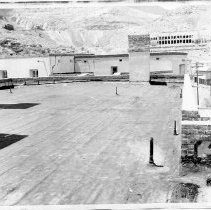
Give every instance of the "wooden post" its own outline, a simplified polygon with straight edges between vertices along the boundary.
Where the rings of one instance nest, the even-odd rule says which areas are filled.
[[[182,98],[182,90],[181,88],[180,98]]]
[[[153,145],[154,147],[153,143],[153,139],[151,136],[150,141],[150,155],[149,162],[150,164],[154,164],[153,153]]]
[[[177,132],[177,125],[175,120],[174,122],[174,135],[178,135]]]
[[[118,95],[117,85],[116,88],[116,95]]]

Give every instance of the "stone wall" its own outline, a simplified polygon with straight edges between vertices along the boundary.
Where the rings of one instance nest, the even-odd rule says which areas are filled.
[[[209,141],[211,146],[211,125],[210,118],[208,117],[200,117],[200,116],[197,111],[182,111],[182,135],[181,154],[181,159],[182,163],[192,162],[195,164],[209,164],[211,160],[209,154],[210,153],[211,155],[211,147],[209,148],[205,149],[204,146],[209,147]],[[199,154],[199,149],[200,147],[204,147],[201,149]]]
[[[149,35],[130,35],[128,36],[129,48],[129,52],[143,52],[150,51],[150,39]]]

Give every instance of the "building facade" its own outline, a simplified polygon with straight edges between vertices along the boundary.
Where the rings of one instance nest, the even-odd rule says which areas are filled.
[[[97,76],[103,76],[123,74],[129,73],[129,67],[130,63],[128,54],[102,55],[69,55],[58,54],[42,57],[22,57],[0,58],[0,78],[20,78],[47,77],[52,75],[61,74],[70,74],[91,73]],[[187,53],[175,52],[159,52],[153,53],[151,52],[148,59],[150,72],[159,73],[167,73],[183,75],[186,71],[187,67],[186,63]],[[143,69],[143,62],[140,60],[137,65],[137,71]]]
[[[184,75],[187,71],[187,53],[183,52],[162,52],[158,53],[150,53],[150,72],[166,73],[170,73],[178,75]]]
[[[154,33],[150,34],[150,47],[152,52],[156,51],[165,50],[174,50],[178,51],[189,50],[205,48],[207,47],[207,43],[211,41],[211,36],[210,32],[204,31],[200,32],[194,31],[186,32],[188,31],[184,32],[166,33]]]
[[[51,54],[50,57],[50,62],[51,70],[52,74],[58,74],[69,73],[73,73],[75,72],[74,67],[74,55],[66,54]]]
[[[103,55],[81,56],[75,56],[75,73],[92,73],[97,76],[100,75],[107,75],[120,74],[129,73],[129,54],[119,54],[115,55]],[[150,53],[149,63],[150,65],[150,72],[159,73],[167,73],[183,75],[187,69],[187,53],[179,52],[157,52],[155,53]],[[141,63],[139,63],[140,69],[141,71]]]
[[[52,73],[51,74],[50,62],[49,57],[17,57],[15,58],[11,57],[9,58],[0,58],[0,78],[18,78],[43,77],[47,77],[51,75]]]
[[[128,61],[128,54],[117,54],[115,55],[94,55],[88,56],[90,55],[80,56],[75,56],[75,72],[78,73],[95,73],[93,74],[97,76],[106,75],[111,75],[119,73],[127,73],[128,71],[129,66]]]

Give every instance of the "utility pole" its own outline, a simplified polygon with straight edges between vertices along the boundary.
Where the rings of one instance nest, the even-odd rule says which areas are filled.
[[[199,107],[199,72],[198,68],[204,65],[203,64],[203,63],[196,62],[195,65],[196,72],[197,76],[197,104]]]
[[[199,84],[198,71],[199,64],[200,63],[196,62],[196,66],[197,78],[197,104],[199,107],[199,89],[198,88]]]

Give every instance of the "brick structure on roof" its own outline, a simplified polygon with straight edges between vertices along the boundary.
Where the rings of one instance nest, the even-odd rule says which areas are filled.
[[[148,35],[130,35],[128,36],[129,48],[129,52],[142,52],[149,51],[150,49],[150,36]]]

